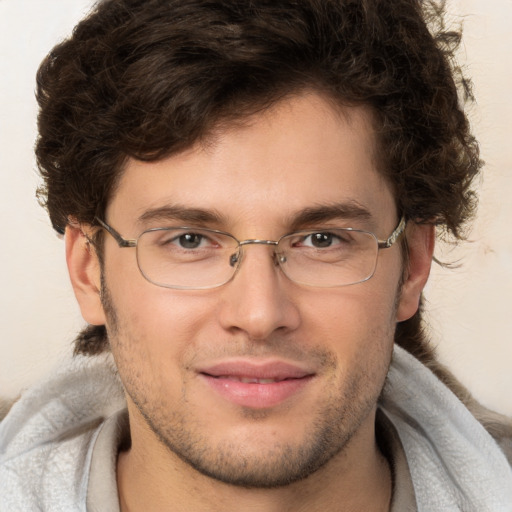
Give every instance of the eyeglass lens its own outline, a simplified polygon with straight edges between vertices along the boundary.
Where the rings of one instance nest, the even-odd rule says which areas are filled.
[[[182,289],[205,289],[219,286],[227,282],[232,278],[240,264],[238,253],[242,250],[237,240],[228,234],[205,229],[184,229],[162,228],[145,231],[139,238],[137,245],[137,258],[139,267],[146,279],[159,286]],[[277,254],[276,260],[284,274],[292,281],[310,286],[327,287],[344,286],[361,282],[370,278],[374,274],[378,252],[378,241],[372,233],[347,229],[334,229],[323,231],[307,231],[290,234],[280,239],[278,245],[271,245],[268,252]],[[255,242],[245,241],[243,250],[248,250],[245,246]]]

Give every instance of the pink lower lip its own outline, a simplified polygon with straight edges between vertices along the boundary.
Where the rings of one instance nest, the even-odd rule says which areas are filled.
[[[312,375],[305,376],[300,378],[293,378],[275,382],[263,384],[255,383],[245,383],[227,378],[215,377],[202,373],[201,377],[205,380],[207,384],[223,397],[234,404],[245,407],[260,409],[275,407],[291,397],[301,391],[304,386],[312,380]]]

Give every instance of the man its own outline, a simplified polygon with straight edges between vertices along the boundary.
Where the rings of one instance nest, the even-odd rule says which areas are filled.
[[[68,268],[75,293],[88,327],[77,337],[75,365],[23,396],[0,426],[2,510],[131,510],[386,511],[424,510],[511,511],[512,485],[510,426],[478,406],[435,360],[423,333],[420,303],[432,259],[436,225],[458,238],[475,205],[471,184],[482,163],[458,100],[456,83],[468,83],[450,67],[455,35],[429,33],[425,20],[440,22],[441,7],[412,0],[322,0],[280,1],[104,0],[44,61],[38,74],[39,136],[36,153],[45,184],[40,192],[56,230],[65,233]]]

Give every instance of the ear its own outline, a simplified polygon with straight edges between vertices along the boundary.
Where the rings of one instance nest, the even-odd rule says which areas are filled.
[[[412,222],[408,224],[405,235],[407,240],[408,252],[408,258],[404,272],[404,278],[397,313],[397,323],[411,318],[415,314],[419,306],[421,294],[429,276],[432,260],[435,242],[435,226],[428,224],[417,224]]]
[[[101,287],[101,274],[99,261],[95,250],[84,233],[82,226],[71,223],[66,228],[65,238],[66,246],[66,260],[71,281],[75,296],[79,304],[83,318],[91,325],[104,325],[106,320],[101,301],[100,293]]]

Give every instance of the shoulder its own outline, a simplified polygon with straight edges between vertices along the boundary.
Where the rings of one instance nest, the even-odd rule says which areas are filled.
[[[15,400],[9,399],[7,399],[0,397],[0,423],[8,413],[12,406],[15,402]]]
[[[450,374],[426,366],[413,356],[396,346],[386,385],[381,396],[380,405],[397,431],[405,453],[414,485],[418,504],[430,511],[431,503],[436,503],[436,510],[474,510],[479,512],[501,510],[512,502],[512,474],[510,462],[510,421],[482,407],[463,389],[455,385]]]
[[[476,400],[469,390],[460,382],[450,370],[436,359],[430,359],[426,365],[442,383],[450,389],[469,411],[476,420],[480,423],[496,442],[504,453],[510,465],[512,466],[512,418],[498,413],[486,407]]]
[[[80,510],[78,503],[84,503],[92,448],[104,419],[125,405],[121,388],[112,367],[106,360],[84,360],[75,360],[67,367],[50,378],[29,390],[15,403],[0,424],[0,493],[2,500],[0,511],[45,509],[69,511]]]

